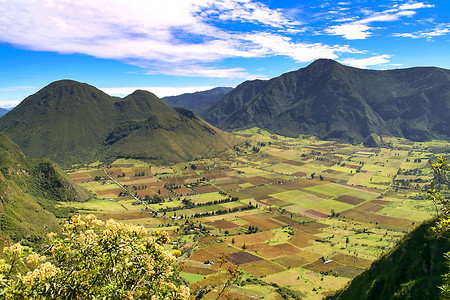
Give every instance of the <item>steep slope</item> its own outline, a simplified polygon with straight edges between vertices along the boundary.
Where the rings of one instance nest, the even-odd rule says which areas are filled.
[[[440,299],[438,286],[442,284],[442,276],[448,269],[445,263],[444,253],[450,250],[450,245],[448,239],[440,238],[433,234],[430,229],[433,225],[435,221],[427,221],[401,239],[392,250],[373,263],[369,269],[356,277],[351,282],[346,288],[331,296],[326,299],[355,299],[359,300],[392,299]]]
[[[210,104],[219,100],[226,94],[234,89],[230,87],[217,87],[210,90],[192,93],[187,93],[180,95],[160,98],[171,106],[182,107],[192,110],[197,113],[201,110],[203,106]]]
[[[1,117],[7,113],[8,111],[8,110],[1,108],[0,109],[0,117]]]
[[[273,132],[289,136],[296,136],[300,134],[313,134],[321,138],[341,140],[359,143],[372,133],[402,136],[412,140],[428,140],[434,138],[450,138],[450,134],[446,128],[450,128],[450,70],[435,68],[417,68],[380,71],[358,69],[344,66],[332,60],[321,59],[302,69],[287,73],[265,82],[249,96],[244,96],[247,88],[253,86],[254,82],[246,82],[235,88],[233,99],[221,99],[209,113],[219,118],[205,119],[225,130],[236,130],[257,126]],[[240,104],[231,114],[227,103],[233,102]]]
[[[59,163],[66,161],[80,162],[85,159],[94,159],[97,149],[94,145],[100,145],[104,138],[104,133],[113,128],[116,122],[114,103],[111,97],[92,86],[69,80],[62,80],[51,84],[25,99],[5,116],[0,119],[0,131],[4,132],[11,139],[18,144],[27,156],[41,158],[45,157]]]
[[[91,197],[90,193],[74,184],[55,164],[50,161],[41,159],[27,159],[17,145],[7,138],[4,134],[0,133],[0,235],[4,238],[0,243],[10,240],[21,241],[25,244],[32,245],[38,242],[46,232],[60,230],[55,214],[60,217],[68,213],[57,208],[54,201],[84,201]]]
[[[176,162],[183,158],[194,158],[224,150],[231,145],[231,135],[219,131],[195,116],[192,112],[171,107],[153,94],[145,91],[137,91],[123,99],[109,96],[91,85],[69,80],[61,80],[48,85],[35,94],[28,97],[8,114],[0,119],[0,129],[22,148],[26,155],[38,158],[47,157],[67,168],[73,164],[89,162],[119,156],[148,158],[156,162]],[[172,134],[157,134],[143,131],[146,126],[155,130],[162,127],[151,122],[156,118],[158,124],[168,124],[173,121],[174,125],[166,126]],[[200,153],[203,145],[210,145],[208,153]],[[175,148],[163,148],[169,144],[177,144]],[[202,130],[202,134],[196,133],[195,129]],[[133,133],[136,129],[140,132]]]
[[[258,80],[254,80],[252,81],[247,81],[239,85],[233,90],[228,93],[223,97],[215,102],[209,104],[204,106],[200,108],[199,114],[205,121],[213,125],[217,126],[223,121],[227,119],[231,114],[241,107],[255,96],[258,92],[266,87],[268,81]]]
[[[136,103],[138,98],[144,103],[152,103],[151,107],[145,110],[151,112],[139,119],[130,118],[117,126],[107,135],[104,144],[108,157],[129,157],[149,159],[155,162],[164,163],[172,163],[210,156],[222,150],[229,148],[234,142],[235,138],[230,134],[213,127],[201,119],[194,113],[187,109],[179,107],[171,107],[149,92],[143,91],[137,91],[125,98],[121,102]],[[152,99],[152,101],[144,101],[145,98]]]

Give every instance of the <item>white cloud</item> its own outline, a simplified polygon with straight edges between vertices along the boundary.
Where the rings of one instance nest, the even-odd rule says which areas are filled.
[[[338,57],[337,53],[345,48],[318,44],[301,44],[283,40],[282,32],[297,34],[303,30],[300,23],[283,14],[281,10],[274,10],[259,2],[248,0],[175,0],[155,1],[133,0],[126,1],[102,0],[64,0],[54,1],[32,0],[0,0],[0,40],[28,49],[42,51],[49,51],[66,54],[79,53],[101,58],[119,60],[148,69],[150,73],[175,74],[186,76],[237,77],[246,78],[251,75],[241,68],[215,69],[204,67],[206,63],[222,61],[227,58],[241,58],[262,57],[268,55],[287,55],[300,62],[299,53],[304,57],[318,57],[313,53],[323,53],[328,57]],[[213,25],[222,21],[256,23],[279,32],[269,37],[279,41],[272,44],[277,48],[271,49],[271,42],[260,42],[260,33],[245,33],[230,31]],[[193,71],[185,70],[185,65],[194,66]]]
[[[338,35],[342,36],[347,39],[351,40],[360,39],[365,39],[371,35],[370,30],[372,28],[364,24],[355,23],[351,23],[349,24],[345,24],[332,26],[332,27],[325,30],[326,32],[334,35]]]
[[[297,43],[282,34],[298,35],[305,30],[301,23],[284,14],[280,9],[272,9],[262,3],[251,0],[174,0],[156,1],[134,0],[123,1],[115,0],[60,0],[56,1],[32,0],[0,0],[0,40],[31,50],[50,51],[61,53],[79,53],[101,58],[118,60],[141,67],[151,74],[164,74],[186,76],[193,76],[243,78],[258,77],[241,68],[217,68],[207,67],[207,63],[223,61],[228,58],[252,58],[279,55],[290,57],[299,62],[308,62],[318,58],[337,58],[341,52],[353,52],[348,46],[335,45],[331,46],[319,43]],[[244,32],[228,30],[214,25],[222,22],[235,22],[262,25],[265,31]]]
[[[399,37],[413,38],[414,39],[425,38],[430,40],[434,37],[442,36],[446,35],[450,33],[450,24],[439,24],[437,27],[429,31],[422,31],[415,33],[395,33],[394,36]]]
[[[378,12],[363,9],[361,12],[367,16],[358,20],[354,16],[350,18],[342,18],[335,21],[342,22],[352,21],[347,23],[332,26],[324,30],[326,33],[334,35],[342,36],[347,39],[351,40],[360,39],[365,39],[371,36],[372,34],[373,27],[369,26],[372,22],[391,22],[400,20],[403,17],[410,17],[416,14],[416,9],[434,7],[434,5],[430,5],[420,2],[410,2],[410,3],[397,6],[393,6],[393,8]]]
[[[186,93],[192,93],[196,92],[209,90],[214,88],[217,86],[187,86],[183,87],[124,87],[102,88],[99,89],[110,95],[122,97],[132,94],[135,90],[145,90],[153,93],[160,98],[168,96],[180,95]]]
[[[408,10],[424,8],[431,8],[435,6],[435,5],[426,4],[422,2],[411,2],[409,3],[400,5],[399,8],[401,10]]]
[[[346,65],[347,65],[359,68],[366,68],[370,66],[372,66],[389,63],[388,62],[391,57],[391,55],[377,55],[379,56],[368,57],[370,58],[358,59],[351,59],[353,58],[340,60],[340,62]]]
[[[22,100],[15,100],[11,101],[5,100],[0,100],[0,108],[10,109],[18,105],[21,101]]]

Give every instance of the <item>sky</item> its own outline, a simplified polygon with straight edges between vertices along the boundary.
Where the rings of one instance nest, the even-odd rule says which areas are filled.
[[[64,79],[72,79],[93,85],[111,95],[124,96],[138,89],[148,90],[160,97],[205,90],[218,86],[236,86],[246,80],[269,79],[306,66],[318,58],[329,58],[349,66],[379,70],[420,66],[433,66],[450,69],[450,1],[370,0],[347,1],[309,0],[300,1],[286,0],[79,0],[0,0],[0,107],[9,108],[53,81]]]

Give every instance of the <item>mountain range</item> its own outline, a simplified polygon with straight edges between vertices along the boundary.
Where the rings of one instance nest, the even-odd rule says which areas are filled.
[[[0,117],[1,117],[7,113],[8,113],[8,110],[1,108],[0,109]]]
[[[208,156],[228,148],[233,144],[234,136],[222,131],[206,123],[191,111],[184,108],[170,106],[150,92],[139,90],[123,98],[112,97],[90,85],[70,80],[61,80],[50,84],[24,100],[0,120],[0,130],[20,146],[27,156],[38,158],[48,158],[65,167],[75,164],[101,160],[107,160],[119,157],[128,157],[148,159],[156,163],[171,163]]]
[[[323,139],[360,143],[373,133],[380,135],[384,134],[407,138],[416,141],[423,141],[433,139],[450,139],[450,70],[432,67],[421,67],[380,71],[352,68],[328,59],[320,59],[306,67],[269,80],[260,80],[246,81],[227,94],[221,99],[211,104],[199,114],[206,121],[224,130],[232,131],[256,127],[262,128],[274,133],[292,137],[302,134],[311,134]]]
[[[60,228],[57,218],[66,218],[69,213],[67,209],[60,208],[56,205],[56,201],[84,201],[93,196],[88,191],[78,186],[54,163],[46,159],[34,159],[26,158],[17,145],[0,132],[0,245],[4,245],[10,241],[16,242],[21,241],[23,245],[35,245],[50,231],[59,232]]]
[[[193,93],[186,93],[181,95],[164,97],[160,98],[167,103],[172,106],[177,106],[186,108],[192,110],[197,113],[201,112],[203,109],[203,107],[207,107],[208,105],[221,99],[224,95],[234,89],[230,87],[217,87],[206,91],[202,91]]]

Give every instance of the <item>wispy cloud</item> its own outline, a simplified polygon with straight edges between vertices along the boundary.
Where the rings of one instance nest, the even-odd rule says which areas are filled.
[[[434,7],[434,5],[427,4],[423,2],[410,2],[402,5],[394,5],[393,8],[387,9],[380,12],[375,12],[371,10],[361,10],[364,16],[364,17],[357,18],[353,16],[349,18],[340,18],[335,21],[340,22],[344,24],[340,24],[331,26],[324,31],[328,34],[342,36],[347,40],[365,39],[371,36],[374,29],[370,24],[376,22],[390,22],[397,21],[404,17],[410,17],[416,14],[415,10]]]
[[[437,27],[429,31],[421,31],[414,33],[395,33],[394,36],[399,37],[404,37],[411,38],[415,39],[424,38],[431,40],[434,37],[443,36],[449,34],[450,34],[450,24],[439,24]]]
[[[344,59],[339,62],[343,63],[343,64],[359,68],[368,68],[369,66],[373,66],[388,63],[390,58],[391,58],[391,55],[377,55],[379,56],[368,57],[370,58],[358,59],[354,59],[352,58],[348,59]]]
[[[303,31],[302,23],[291,18],[278,9],[272,9],[260,2],[248,0],[181,0],[147,1],[136,0],[122,1],[100,0],[57,1],[19,0],[12,1],[0,0],[0,40],[28,49],[61,53],[80,53],[100,58],[120,60],[147,69],[149,73],[155,73],[188,76],[196,76],[246,78],[253,76],[241,68],[216,69],[209,67],[205,67],[205,63],[218,62],[230,58],[247,58],[280,55],[290,57],[297,61],[305,62],[322,57],[337,58],[341,52],[350,52],[349,46],[342,45],[328,45],[320,43],[301,43],[290,40],[282,33],[297,34]],[[267,30],[241,32],[237,30],[231,30],[219,25],[224,22],[233,22],[255,24]],[[196,66],[186,71],[186,66]]]

